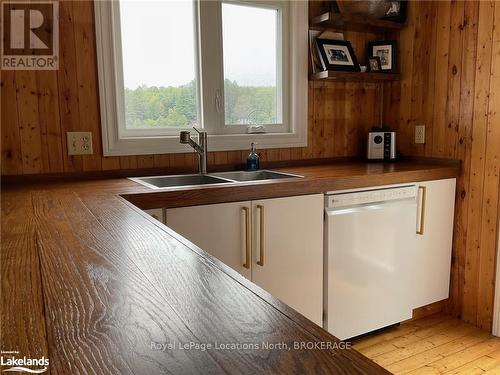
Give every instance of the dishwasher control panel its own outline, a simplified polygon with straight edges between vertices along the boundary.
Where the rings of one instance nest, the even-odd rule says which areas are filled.
[[[407,186],[385,188],[373,190],[369,190],[350,192],[328,195],[325,196],[325,207],[328,208],[343,207],[357,205],[380,202],[384,202],[405,199],[416,198],[416,185],[409,185]]]

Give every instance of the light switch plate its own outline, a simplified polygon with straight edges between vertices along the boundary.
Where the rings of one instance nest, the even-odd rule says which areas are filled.
[[[89,155],[93,154],[92,139],[92,132],[67,132],[67,139],[68,155]]]
[[[415,144],[424,144],[425,142],[425,125],[416,125],[415,128]]]

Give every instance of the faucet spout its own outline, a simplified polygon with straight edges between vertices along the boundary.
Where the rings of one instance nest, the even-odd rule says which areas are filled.
[[[198,134],[198,143],[192,140],[189,131],[180,131],[180,143],[184,144],[188,144],[196,151],[198,155],[199,167],[199,174],[207,174],[207,155],[208,151],[207,146],[208,141],[207,132],[203,131],[199,131],[195,128],[193,128]]]

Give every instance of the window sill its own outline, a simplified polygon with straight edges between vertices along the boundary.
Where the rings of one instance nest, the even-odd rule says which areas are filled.
[[[249,149],[251,141],[258,144],[259,149],[279,148],[302,147],[307,146],[307,131],[301,131],[293,133],[240,134],[208,135],[208,147],[209,151],[221,151],[244,150]],[[146,137],[122,138],[118,140],[111,140],[103,133],[104,141],[103,143],[104,147],[103,152],[104,156],[148,155],[153,154],[185,153],[192,152],[192,148],[179,142],[179,136],[171,136],[148,138]]]

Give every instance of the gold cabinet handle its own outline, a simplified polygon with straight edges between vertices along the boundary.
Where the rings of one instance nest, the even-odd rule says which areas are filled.
[[[423,235],[424,233],[425,219],[426,196],[426,186],[419,186],[418,188],[421,193],[421,202],[420,219],[420,223],[419,228],[416,233],[419,235]]]
[[[244,268],[250,269],[250,223],[250,209],[247,207],[243,207],[243,209],[245,216],[245,262],[243,265]]]
[[[258,210],[259,208],[260,214],[260,254],[259,259],[257,262],[257,264],[263,267],[264,265],[264,214],[264,206],[262,205],[257,205]]]

